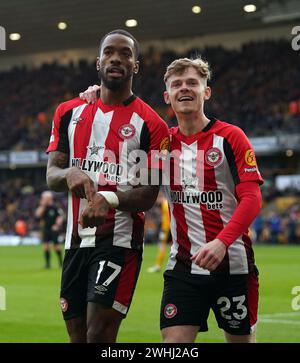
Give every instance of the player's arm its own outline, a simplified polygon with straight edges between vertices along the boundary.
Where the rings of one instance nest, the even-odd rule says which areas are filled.
[[[79,198],[85,198],[90,200],[96,192],[94,184],[92,180],[82,171],[78,168],[74,167],[68,167],[69,163],[69,155],[65,153],[58,151],[49,152],[49,156],[47,168],[47,183],[50,189],[57,192],[68,191],[68,190],[72,192],[72,194]]]
[[[47,168],[47,183],[50,189],[57,192],[67,191],[68,189],[67,180],[66,176],[69,169],[68,167],[69,163],[69,155],[65,153],[58,151],[54,151],[49,153]]]
[[[125,192],[117,192],[116,194],[119,200],[119,204],[118,209],[124,211],[136,212],[135,213],[149,210],[154,204],[157,198],[159,190],[159,186],[154,185],[154,186],[148,185],[150,186],[142,186],[138,187]]]
[[[244,233],[247,233],[249,227],[259,213],[261,209],[262,205],[262,198],[260,188],[258,182],[242,182],[236,186],[236,194],[239,202],[237,207],[232,216],[228,224],[224,228],[218,235],[217,238],[221,240],[226,247],[229,247],[238,237]]]
[[[91,201],[82,213],[79,222],[83,228],[94,227],[104,222],[108,212],[109,208],[111,208],[134,213],[145,211],[150,209],[154,204],[157,198],[159,191],[159,185],[141,185],[137,187],[123,192],[114,192],[102,191],[95,194]]]
[[[45,211],[45,207],[43,205],[39,205],[35,212],[35,217],[39,219],[43,217]]]
[[[50,189],[58,192],[70,190],[74,196],[81,198],[86,198],[90,200],[96,191],[94,184],[90,178],[81,169],[74,167],[69,167],[69,153],[70,149],[69,144],[68,128],[72,113],[71,109],[72,105],[67,105],[64,103],[58,106],[55,112],[49,145],[47,151],[49,155],[47,167],[47,183]]]
[[[224,150],[230,169],[235,187],[235,193],[237,198],[238,204],[229,222],[217,236],[214,240],[210,242],[205,246],[199,249],[192,257],[195,263],[201,267],[212,271],[218,266],[225,256],[227,248],[243,234],[247,232],[250,225],[259,213],[262,205],[262,199],[259,185],[263,183],[262,179],[257,166],[254,152],[251,143],[241,129],[234,127],[224,140]]]
[[[87,102],[92,104],[96,102],[100,94],[101,86],[97,85],[92,85],[94,86],[90,86],[83,92],[79,93],[79,97],[83,100]]]
[[[140,184],[133,188],[124,192],[116,191],[116,195],[118,199],[118,204],[117,209],[119,210],[131,212],[136,213],[146,211],[150,209],[154,204],[157,198],[162,180],[162,170],[157,168],[150,169],[142,168],[139,173],[141,180]]]
[[[229,222],[213,241],[209,242],[208,244],[198,250],[191,258],[200,267],[213,271],[222,261],[226,253],[227,248],[244,233],[247,233],[249,227],[261,210],[262,202],[261,194],[259,184],[256,182],[244,182],[236,185],[236,193],[239,203]]]

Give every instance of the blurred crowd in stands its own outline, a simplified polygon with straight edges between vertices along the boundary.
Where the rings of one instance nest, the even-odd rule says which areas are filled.
[[[35,216],[35,209],[38,207],[40,198],[42,192],[47,189],[45,178],[45,168],[38,170],[23,170],[23,176],[15,175],[2,174],[0,180],[0,235],[6,234],[11,235],[18,234],[17,223],[19,221],[25,222],[27,235],[37,234],[40,229],[40,221]],[[56,205],[62,209],[66,216],[67,206],[67,199],[65,193],[54,193]]]
[[[298,203],[285,210],[281,213],[275,212],[270,212],[265,215],[259,215],[253,223],[250,232],[252,234],[252,238],[256,243],[287,244],[300,244],[300,206],[298,200]]]
[[[292,50],[289,41],[276,41],[252,42],[245,45],[239,50],[229,50],[222,47],[209,47],[202,49],[192,49],[185,54],[177,54],[170,51],[161,53],[152,48],[140,56],[141,65],[140,74],[136,78],[134,86],[135,93],[157,110],[170,126],[177,125],[172,110],[164,104],[163,97],[164,86],[163,77],[167,66],[174,58],[200,55],[210,63],[212,70],[212,79],[213,97],[206,107],[207,113],[223,120],[240,126],[249,137],[256,136],[274,135],[281,132],[290,133],[300,132],[300,53]],[[54,110],[60,102],[70,99],[89,86],[98,82],[94,64],[81,60],[78,64],[72,63],[66,66],[58,63],[44,64],[39,69],[15,68],[8,72],[0,72],[0,136],[0,150],[45,150],[48,143]],[[1,170],[0,181],[0,234],[14,234],[16,221],[24,219],[29,234],[39,229],[39,223],[34,217],[34,211],[38,204],[41,192],[47,189],[45,181],[45,168],[32,170],[24,169],[20,173]],[[267,211],[257,218],[251,229],[252,237],[258,243],[300,243],[300,207],[298,202],[279,212]],[[156,242],[159,222],[159,209],[154,207],[147,215],[146,242]],[[264,192],[265,200],[270,202],[279,195],[275,188],[270,188]],[[56,200],[66,212],[66,197],[57,193]]]
[[[236,124],[245,130],[248,136],[273,134],[282,131],[291,133],[300,131],[300,90],[299,86],[300,74],[300,53],[293,51],[288,41],[264,41],[247,43],[239,50],[229,50],[222,47],[211,47],[192,49],[183,55],[169,51],[161,53],[152,48],[140,56],[141,66],[140,73],[136,78],[134,88],[135,93],[157,110],[170,126],[176,124],[172,110],[165,105],[163,98],[164,85],[163,78],[167,65],[174,59],[179,57],[200,55],[210,63],[212,70],[213,97],[207,105],[207,113],[223,120]],[[76,64],[62,65],[58,63],[45,64],[37,69],[27,69],[26,66],[14,68],[8,72],[0,72],[0,134],[5,136],[0,138],[0,150],[18,150],[43,149],[47,146],[54,109],[61,102],[77,96],[79,92],[98,82],[95,64],[83,60]]]
[[[40,228],[39,221],[34,216],[34,212],[38,205],[41,192],[47,189],[43,176],[43,171],[41,168],[41,174],[36,176],[34,182],[32,178],[33,172],[24,172],[24,177],[9,177],[1,180],[0,187],[0,235],[12,235],[16,234],[16,221],[24,221],[26,225],[27,235],[36,235]],[[258,218],[253,223],[250,230],[250,235],[255,243],[286,244],[300,244],[300,197],[295,196],[289,203],[289,207],[277,208],[271,200]],[[145,238],[145,243],[156,243],[158,240],[160,221],[160,207],[155,205],[151,210],[146,213]],[[62,193],[54,193],[55,199],[58,206],[62,208],[66,218],[67,206],[67,197]],[[289,197],[276,197],[284,199]]]

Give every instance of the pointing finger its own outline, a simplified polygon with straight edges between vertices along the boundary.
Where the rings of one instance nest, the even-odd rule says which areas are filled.
[[[84,188],[85,196],[89,203],[91,201],[96,192],[95,191],[94,187],[90,182],[89,180],[84,183]]]

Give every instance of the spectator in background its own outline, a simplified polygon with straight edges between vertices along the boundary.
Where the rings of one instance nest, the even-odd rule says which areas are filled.
[[[273,245],[274,244],[278,243],[279,239],[279,235],[281,231],[281,221],[279,215],[274,212],[271,212],[268,219],[268,223],[270,231],[270,241]]]
[[[163,264],[167,251],[167,244],[171,241],[170,222],[169,213],[168,202],[163,193],[160,192],[155,205],[158,205],[160,210],[160,222],[158,240],[158,249],[155,260],[155,264],[153,266],[149,267],[147,271],[150,273],[160,272],[162,268]]]
[[[253,223],[253,227],[255,234],[255,242],[261,242],[261,238],[263,230],[264,224],[264,220],[262,215],[261,214],[257,216]]]
[[[292,208],[291,212],[289,214],[287,223],[286,228],[287,237],[288,243],[295,244],[296,244],[300,243],[299,227],[300,225],[300,212],[297,208]]]
[[[18,235],[22,238],[26,236],[27,232],[28,228],[27,230],[27,225],[25,221],[21,219],[20,219],[16,221],[15,226],[15,230]]]
[[[37,209],[36,208],[35,216],[42,221],[42,240],[44,253],[45,263],[45,268],[48,269],[51,267],[50,260],[50,243],[53,243],[53,246],[58,258],[59,266],[62,267],[62,254],[61,247],[58,240],[59,235],[63,222],[63,211],[57,207],[54,201],[52,193],[49,191],[44,191],[41,196],[40,203]]]
[[[159,52],[153,48],[144,53],[141,60],[141,77],[135,81],[134,88],[140,91],[136,94],[154,107],[167,122],[170,126],[174,126],[176,120],[171,110],[166,107],[161,96],[164,90],[164,85],[162,81],[165,68],[173,59],[199,53],[212,61],[215,93],[211,104],[206,111],[221,118],[225,115],[234,124],[243,128],[249,136],[273,134],[283,131],[292,132],[300,132],[299,113],[300,90],[299,85],[300,72],[299,63],[299,53],[292,50],[287,40],[268,41],[253,41],[244,45],[238,50],[231,50],[218,46],[210,46],[203,49],[191,49],[183,54],[177,54],[173,51]],[[51,126],[53,110],[62,97],[65,100],[77,95],[80,90],[85,89],[86,85],[94,83],[94,64],[83,60],[76,65],[72,62],[68,65],[63,65],[56,62],[41,65],[38,69],[28,69],[24,66],[19,68],[15,67],[10,72],[0,72],[1,87],[0,92],[0,134],[5,134],[5,138],[0,139],[0,150],[16,149],[27,150],[39,148],[42,150],[46,147]],[[239,107],[232,107],[232,98],[238,102]],[[6,128],[8,122],[15,127]],[[70,94],[68,90],[73,90],[75,94]]]

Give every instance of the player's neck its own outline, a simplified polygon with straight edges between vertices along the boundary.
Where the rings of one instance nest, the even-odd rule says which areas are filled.
[[[190,136],[195,134],[203,130],[207,125],[210,121],[204,114],[205,113],[201,114],[197,113],[199,114],[183,114],[177,115],[177,119],[180,132],[184,135],[186,136]]]
[[[104,104],[110,105],[114,105],[121,104],[126,100],[133,94],[131,86],[131,82],[125,87],[117,91],[113,91],[107,88],[102,84],[101,89],[101,96],[100,96],[103,103]]]

